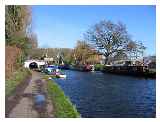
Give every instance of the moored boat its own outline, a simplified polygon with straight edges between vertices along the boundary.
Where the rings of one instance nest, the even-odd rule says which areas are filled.
[[[64,74],[58,74],[60,75],[56,75],[56,77],[61,78],[66,78],[66,75]]]

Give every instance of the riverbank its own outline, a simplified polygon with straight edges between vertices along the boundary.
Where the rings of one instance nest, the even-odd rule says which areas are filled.
[[[15,88],[19,90],[16,90],[15,94],[12,93],[9,97],[6,98],[6,117],[11,118],[48,118],[52,118],[54,117],[53,113],[54,109],[49,99],[48,99],[46,87],[46,82],[43,80],[42,79],[43,75],[40,73],[33,71],[31,71],[31,78],[27,81],[23,81],[28,84],[26,85],[22,84],[21,87],[18,86]],[[42,99],[44,96],[44,100]]]
[[[100,71],[104,73],[109,73],[119,75],[131,76],[138,77],[151,78],[155,79],[156,77],[156,69],[150,69],[144,66],[107,66],[99,64],[97,64],[94,66],[94,70],[92,71]],[[76,67],[71,67],[70,70],[82,71],[83,72],[89,72],[93,70],[89,69],[87,71],[84,67],[80,67],[74,66]]]
[[[28,85],[31,78],[31,72],[27,69],[22,68],[18,70],[11,75],[13,76],[10,76],[7,80],[6,78],[5,85],[5,109],[6,117],[10,116],[9,115],[9,114],[13,108],[14,108],[21,98],[21,94],[25,91],[24,90]]]
[[[146,67],[142,66],[105,66],[102,71],[104,73],[109,73],[119,75],[121,75],[131,76],[138,77],[151,78],[155,79],[156,77],[156,73],[155,69],[154,71],[151,70]]]
[[[48,80],[48,77],[45,78],[45,79],[47,82],[47,88],[48,94],[51,100],[54,107],[54,113],[55,117],[60,118],[79,118],[80,116],[80,115],[77,110],[75,106],[71,103],[70,99],[66,96],[65,95],[62,89],[52,80]]]
[[[76,106],[78,111],[80,112],[82,118],[130,118],[128,117],[133,118],[142,117],[146,118],[151,117],[155,117],[156,107],[156,81],[155,79],[134,77],[130,76],[118,75],[108,73],[94,72],[85,72],[70,70],[64,70],[65,74],[67,75],[67,79],[54,79],[55,82],[62,88],[64,92],[71,100]]]
[[[31,77],[31,73],[28,69],[22,68],[21,68],[19,69],[15,72],[7,79],[6,78],[5,85],[5,96],[7,97],[14,93],[16,90],[16,89],[18,86],[19,84],[21,87],[21,84],[27,83],[24,81],[30,78],[28,77]],[[26,86],[28,84],[24,85]]]

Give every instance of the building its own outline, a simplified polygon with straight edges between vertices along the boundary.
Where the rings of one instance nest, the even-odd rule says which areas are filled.
[[[41,60],[26,60],[24,63],[24,67],[27,68],[33,69],[34,68],[40,68],[40,67],[45,65],[46,64],[45,61]]]
[[[44,57],[44,62],[47,64],[53,64],[54,60],[55,59],[51,58],[46,57],[45,59]]]
[[[146,67],[147,65],[149,69],[156,69],[156,56],[147,56],[149,57],[145,57],[143,58],[144,64]]]

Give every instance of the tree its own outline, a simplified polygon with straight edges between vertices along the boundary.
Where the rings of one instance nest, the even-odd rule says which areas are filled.
[[[89,63],[89,64],[96,63],[97,61],[97,59],[98,53],[90,47],[91,46],[84,41],[78,41],[76,47],[74,48],[73,55],[75,62],[75,63],[79,65],[80,64],[84,64],[82,65]]]
[[[91,28],[87,32],[85,35],[85,39],[91,43],[96,49],[103,53],[103,54],[106,58],[106,62],[104,63],[109,63],[108,61],[109,57],[113,57],[116,53],[123,51],[124,51],[126,46],[130,40],[129,34],[128,33],[124,24],[120,23],[120,22],[116,24],[111,22],[112,21],[107,21],[103,20],[105,21],[100,21],[99,23],[95,25]]]
[[[35,34],[33,37],[32,26],[32,18],[31,20],[32,15],[31,8],[28,6],[10,5],[9,5],[5,7],[5,16],[6,20],[5,23],[5,31],[6,45],[7,45],[19,48],[22,52],[18,59],[16,59],[22,63],[23,63],[28,54],[29,49],[33,48],[35,46],[36,48],[36,41]]]
[[[135,49],[137,49],[137,45],[136,42],[132,41],[130,41],[127,45],[127,50],[130,60],[135,58],[135,55],[137,50]]]
[[[85,35],[85,39],[90,43],[91,43],[94,48],[100,52],[106,57],[106,61],[105,63],[109,64],[111,60],[109,59],[118,60],[126,59],[130,58],[132,61],[132,59],[136,59],[140,57],[143,57],[144,51],[146,48],[143,44],[142,42],[139,42],[131,40],[131,39],[124,24],[120,23],[120,22],[116,24],[111,22],[112,21],[107,21],[103,20],[105,21],[100,21],[100,22],[89,29]]]
[[[138,57],[143,57],[144,50],[147,48],[143,45],[143,43],[142,42],[130,41],[129,42],[127,45],[126,51],[128,52],[128,57],[130,57],[130,60],[140,58]]]
[[[137,46],[138,48],[138,52],[139,52],[141,57],[145,56],[144,55],[144,51],[146,50],[146,48],[142,42],[139,42]]]
[[[121,51],[117,53],[116,54],[113,58],[114,61],[119,60],[127,60],[128,58],[127,54],[123,51]]]
[[[67,48],[32,48],[34,49],[30,50],[29,55],[30,59],[39,59],[43,60],[45,57],[52,58],[53,58],[55,63],[58,63],[59,62],[59,58],[56,56],[60,55],[62,58],[64,63],[67,64],[71,64],[73,61],[73,57],[72,55],[73,49]]]
[[[6,40],[6,44],[12,45],[16,45],[16,46],[20,47],[26,44],[25,42],[26,40],[27,34],[27,32],[28,34],[31,26],[31,11],[30,7],[26,6],[18,6],[8,5],[7,7],[6,5],[5,11],[6,9],[5,16],[6,19],[5,23],[5,27],[6,33],[5,32]]]
[[[38,43],[37,36],[36,34],[32,32],[29,36],[28,39],[28,43],[30,44],[30,48],[33,49],[37,48],[38,47]]]

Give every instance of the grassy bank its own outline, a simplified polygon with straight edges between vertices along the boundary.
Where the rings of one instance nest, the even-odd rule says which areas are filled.
[[[95,69],[96,71],[100,71],[104,69],[104,65],[100,64],[95,64]]]
[[[47,88],[48,94],[51,100],[54,107],[54,113],[52,113],[56,116],[54,117],[61,118],[76,118],[80,117],[80,115],[77,111],[76,108],[71,102],[68,97],[67,98],[62,90],[54,81],[50,80],[49,81],[46,77],[47,84]]]
[[[21,83],[30,75],[30,71],[29,70],[24,68],[21,68],[15,72],[7,79],[6,78],[5,85],[5,94],[6,96],[10,96],[12,93],[20,83]]]

